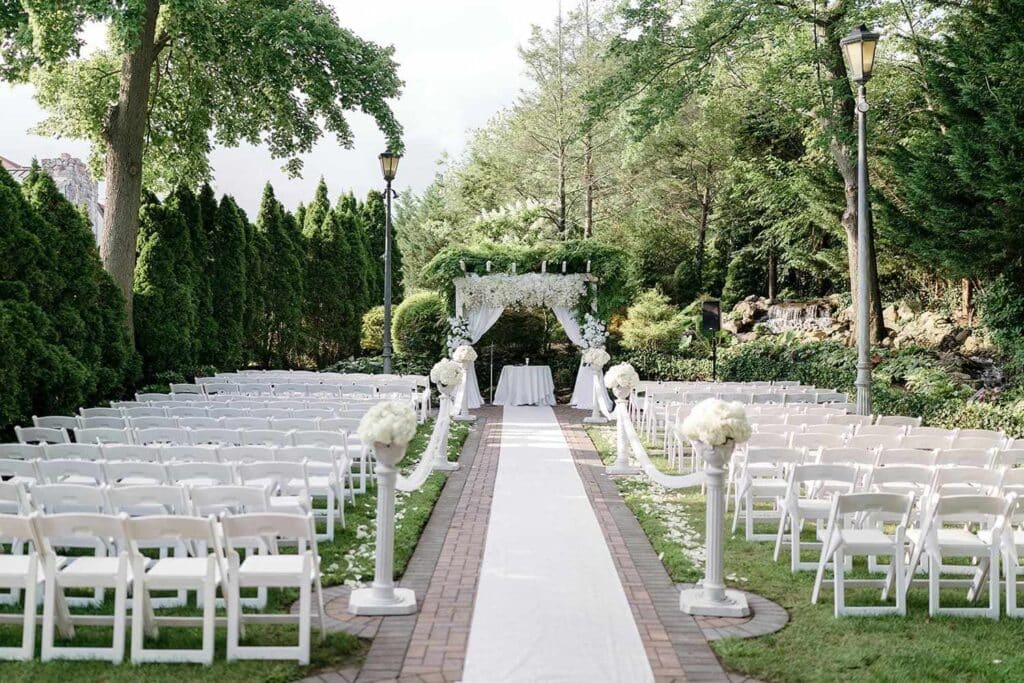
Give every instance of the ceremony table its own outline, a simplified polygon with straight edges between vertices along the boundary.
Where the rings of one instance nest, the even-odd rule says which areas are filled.
[[[548,366],[505,366],[502,370],[493,402],[494,405],[511,406],[533,405],[544,406],[555,406],[554,386],[551,371]]]

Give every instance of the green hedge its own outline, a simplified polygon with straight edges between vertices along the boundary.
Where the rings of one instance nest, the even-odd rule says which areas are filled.
[[[406,298],[395,310],[392,325],[392,334],[396,352],[414,356],[422,356],[439,359],[447,354],[446,340],[448,331],[447,307],[441,297],[436,292],[419,292]]]

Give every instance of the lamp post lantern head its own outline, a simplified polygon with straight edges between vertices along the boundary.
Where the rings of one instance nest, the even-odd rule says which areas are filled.
[[[385,151],[379,155],[379,159],[383,176],[386,182],[392,182],[396,175],[398,166],[401,156],[390,151]]]
[[[839,41],[849,73],[851,79],[858,84],[864,84],[870,79],[874,64],[877,44],[880,37],[878,33],[870,31],[863,23]]]

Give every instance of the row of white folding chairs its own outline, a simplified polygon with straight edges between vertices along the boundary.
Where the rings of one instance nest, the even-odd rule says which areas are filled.
[[[419,382],[428,380],[426,375],[408,374],[337,373],[327,372],[292,370],[283,371],[271,370],[244,370],[235,372],[217,373],[213,376],[204,376],[196,377],[195,382],[199,384],[222,382],[247,382],[264,380],[269,381],[286,381],[316,383],[320,382],[329,383],[370,381],[383,382],[393,382],[408,381]]]
[[[161,427],[142,428],[92,427],[94,428],[74,428],[75,443],[114,443],[144,445],[150,444],[189,445],[272,445],[276,446],[313,445],[344,446],[348,441],[356,439],[354,434],[350,436],[344,429],[290,430],[215,427],[207,428]],[[18,443],[70,443],[71,439],[66,428],[15,427]]]
[[[277,385],[253,382],[254,383],[215,383],[198,385],[188,384],[170,384],[171,396],[226,394],[260,396],[330,396],[353,395],[378,396],[399,396],[415,394],[427,387],[419,387],[414,383],[384,384],[314,384],[282,383]]]
[[[0,648],[0,659],[30,660],[34,657],[38,595],[42,587],[43,599],[41,660],[104,659],[118,664],[124,660],[129,598],[131,602],[131,662],[160,662],[213,663],[215,631],[219,621],[227,627],[227,659],[293,659],[304,665],[309,663],[314,592],[321,639],[326,635],[317,543],[312,516],[266,512],[235,514],[224,513],[218,522],[213,516],[161,515],[141,517],[87,513],[0,515],[0,536],[21,541],[20,554],[0,554],[0,587],[25,592],[23,614],[4,615],[5,621],[23,624],[21,646]],[[242,590],[292,587],[299,590],[299,608],[296,616],[243,614]],[[294,620],[298,622],[298,642],[295,646],[241,644],[247,622]],[[73,615],[65,590],[88,589],[114,591],[113,616]],[[195,591],[202,617],[156,616],[159,599],[150,597],[151,591]],[[160,649],[147,646],[144,638],[157,636],[157,627],[202,627],[201,648],[189,649]],[[55,631],[72,638],[75,623],[113,625],[112,639],[108,647],[57,645]],[[95,557],[68,557],[60,551],[69,547],[95,547]],[[227,606],[227,619],[216,617],[218,587]],[[294,542],[296,553],[277,554],[278,541]],[[174,556],[151,558],[147,550],[174,548]]]
[[[343,407],[323,406],[314,408],[286,406],[254,407],[246,405],[239,406],[218,403],[212,404],[184,404],[169,401],[170,405],[158,403],[127,406],[119,405],[109,407],[81,408],[76,416],[46,416],[39,418],[44,420],[50,417],[213,417],[272,417],[311,418],[351,417],[361,417],[376,403],[356,404],[343,404]],[[34,417],[34,426],[55,426],[36,423]]]
[[[833,586],[835,615],[906,615],[906,596],[917,572],[927,566],[930,615],[980,616],[998,619],[1001,567],[1006,576],[1006,615],[1024,617],[1024,610],[1016,604],[1017,582],[1022,572],[1019,560],[1024,534],[1013,526],[1021,483],[1012,488],[963,494],[931,493],[926,504],[915,504],[917,497],[913,491],[895,492],[874,490],[855,493],[849,483],[829,500],[809,501],[801,507],[792,506],[791,555],[812,544],[819,552],[811,601],[816,604],[824,584]],[[857,476],[836,466],[806,465],[794,470],[793,480],[799,478],[812,489],[825,482],[834,487]],[[941,589],[955,586],[967,589],[967,602],[977,603],[988,581],[989,601],[985,607],[943,607],[940,601]],[[845,588],[881,587],[881,605],[846,605]],[[883,574],[878,578],[846,579],[853,556],[867,556],[870,572]],[[816,522],[818,543],[808,544],[799,540],[799,530],[806,521]],[[835,578],[826,582],[824,573],[831,568]],[[878,557],[890,557],[888,565],[876,562]],[[891,593],[895,598],[895,605],[884,605]],[[946,564],[945,559],[957,558],[961,564]],[[780,522],[779,543],[785,526]],[[799,569],[808,566],[798,561]]]
[[[813,448],[760,446],[752,447],[734,456],[727,489],[727,497],[734,490],[732,531],[736,531],[742,516],[744,523],[746,541],[773,540],[771,536],[755,533],[754,522],[759,519],[777,520],[782,512],[780,506],[786,486],[786,477],[795,467],[806,464],[845,466],[857,467],[862,473],[883,472],[888,468],[919,467],[957,470],[962,473],[983,470],[998,476],[1002,471],[1024,472],[1015,466],[1024,461],[1024,452],[1018,450],[1001,452],[995,450],[963,449],[936,450],[838,447]],[[770,509],[758,509],[757,504],[762,502],[774,504]]]
[[[362,416],[333,417],[297,417],[279,414],[273,416],[244,414],[239,416],[144,416],[91,417],[59,416],[32,417],[35,428],[63,429],[68,430],[102,428],[127,429],[172,428],[203,429],[208,428],[274,430],[287,431],[291,430],[310,431],[353,431],[358,428]]]
[[[860,426],[837,424],[823,424],[809,421],[797,421],[793,424],[772,424],[754,423],[754,434],[802,435],[802,440],[812,444],[812,439],[808,434],[818,434],[822,436],[821,446],[849,445],[868,447],[913,448],[929,449],[950,448],[1004,449],[1013,447],[1017,440],[1007,437],[1000,431],[981,429],[950,429],[927,427],[914,427],[907,430],[901,426],[869,425]]]
[[[85,504],[90,494],[83,492],[107,485],[118,487],[169,485],[173,486],[252,485],[263,487],[272,497],[273,509],[289,511],[311,511],[323,516],[328,524],[323,538],[333,539],[335,519],[345,524],[344,501],[353,499],[355,493],[350,460],[344,455],[325,449],[292,448],[275,450],[262,454],[263,460],[252,459],[218,462],[99,461],[76,459],[28,460],[0,460],[0,472],[12,482],[25,485],[31,494],[40,486],[77,486],[77,489],[54,489],[44,498],[42,490],[36,499],[65,507]],[[326,499],[326,508],[314,510],[308,501],[317,498]],[[40,511],[55,511],[50,507]]]
[[[376,397],[350,397],[343,399],[335,397],[276,397],[272,396],[250,397],[227,395],[177,395],[148,393],[142,395],[144,400],[132,400],[112,401],[110,406],[116,408],[144,407],[148,406],[169,407],[217,407],[284,408],[304,409],[329,408],[342,409],[374,405],[381,400]]]

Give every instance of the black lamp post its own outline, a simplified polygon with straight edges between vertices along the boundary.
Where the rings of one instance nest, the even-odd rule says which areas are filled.
[[[401,156],[386,150],[378,156],[386,187],[384,195],[386,204],[386,217],[384,247],[384,258],[385,264],[384,277],[383,372],[389,375],[392,371],[392,349],[391,326],[392,285],[392,182],[396,175],[397,169]]]
[[[857,339],[858,349],[856,410],[859,415],[870,415],[872,411],[871,388],[870,333],[870,298],[869,277],[873,239],[868,196],[868,179],[866,142],[868,105],[866,95],[866,84],[872,74],[879,34],[868,30],[866,26],[861,25],[840,41],[850,78],[858,85],[856,109],[858,118],[858,244]]]

